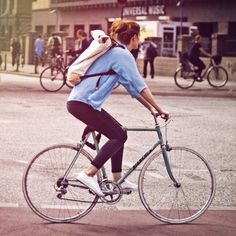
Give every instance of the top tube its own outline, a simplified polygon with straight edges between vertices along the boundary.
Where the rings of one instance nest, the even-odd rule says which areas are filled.
[[[155,126],[155,128],[147,128],[139,127],[141,128],[135,127],[124,127],[125,130],[130,131],[156,131],[160,130],[159,121],[158,123],[157,117],[153,115]]]

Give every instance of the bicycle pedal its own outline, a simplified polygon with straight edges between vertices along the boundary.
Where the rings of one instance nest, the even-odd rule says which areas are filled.
[[[121,193],[124,194],[128,195],[132,193],[132,189],[123,189],[122,188]]]

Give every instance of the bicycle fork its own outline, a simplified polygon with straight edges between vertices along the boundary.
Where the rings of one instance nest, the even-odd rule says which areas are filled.
[[[164,161],[165,163],[166,169],[168,174],[170,178],[173,182],[175,187],[179,188],[180,186],[181,188],[181,184],[177,181],[172,172],[169,159],[168,154],[167,152],[171,150],[171,146],[170,148],[168,144],[162,144],[161,147],[162,152]]]
[[[160,129],[160,127],[157,121],[156,117],[154,117],[157,132],[160,142],[161,149],[165,164],[167,172],[170,178],[173,182],[175,187],[179,188],[181,185],[176,179],[173,174],[170,163],[169,159],[168,154],[167,152],[171,151],[171,148],[168,143],[167,138],[167,130],[166,133],[166,144],[164,143],[162,133]]]

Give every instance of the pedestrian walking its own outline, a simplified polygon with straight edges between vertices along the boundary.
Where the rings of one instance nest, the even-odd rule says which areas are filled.
[[[44,65],[44,41],[41,36],[40,34],[36,40],[35,39],[34,47],[35,63],[35,73],[36,75],[38,73],[37,68],[40,61],[43,67]]]
[[[89,45],[89,41],[88,41],[86,32],[83,31],[85,30],[80,29],[78,31],[77,29],[76,35],[77,39],[75,41],[75,50],[77,57],[81,54],[87,49]]]
[[[132,48],[131,53],[134,57],[136,61],[137,60],[139,52],[139,50],[140,44],[137,49],[133,49]]]
[[[157,55],[157,45],[153,42],[147,38],[146,38],[144,42],[142,44],[142,49],[144,53],[144,60],[143,73],[143,77],[146,78],[147,76],[147,70],[148,62],[150,65],[150,70],[151,78],[153,79],[155,74],[154,61],[154,60]]]
[[[92,41],[88,40],[86,32],[83,31],[85,30],[79,29],[76,33],[76,38],[74,46],[74,50],[70,50],[69,53],[72,57],[69,62],[69,66],[70,65],[87,49],[91,42]]]
[[[3,62],[1,52],[1,50],[0,53],[0,68],[1,70],[2,60]]]
[[[12,41],[11,45],[12,59],[12,66],[14,67],[16,64],[16,71],[19,71],[20,57],[21,50],[21,46],[18,38],[13,38]]]

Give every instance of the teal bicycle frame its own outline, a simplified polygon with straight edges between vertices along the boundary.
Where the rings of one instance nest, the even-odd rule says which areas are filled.
[[[180,187],[180,185],[175,178],[172,173],[169,160],[167,151],[171,149],[168,144],[165,144],[163,138],[159,123],[158,122],[156,117],[154,117],[155,124],[155,128],[129,128],[125,127],[125,130],[130,131],[139,131],[137,132],[144,131],[152,131],[157,132],[157,133],[159,140],[147,151],[144,154],[136,163],[125,172],[123,176],[118,182],[120,184],[140,165],[160,144],[166,168],[167,171],[170,178],[173,182],[176,187]],[[88,139],[91,133],[93,138],[97,153],[99,151],[99,147],[98,143],[96,139],[96,136],[94,131],[92,131],[92,132],[88,134],[83,142],[83,146]],[[103,179],[107,179],[107,176],[106,171],[104,165],[101,169]]]

